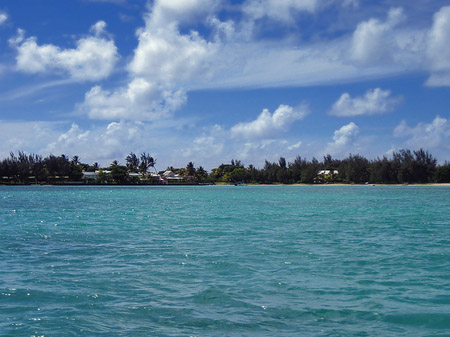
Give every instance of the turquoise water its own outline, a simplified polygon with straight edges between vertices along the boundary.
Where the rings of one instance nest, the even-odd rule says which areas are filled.
[[[0,187],[0,336],[445,336],[450,336],[450,187],[317,186],[267,186],[225,187],[221,186],[155,187]]]

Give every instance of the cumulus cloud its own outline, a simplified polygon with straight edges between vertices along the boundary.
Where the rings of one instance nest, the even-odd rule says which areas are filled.
[[[384,23],[377,19],[371,19],[359,24],[353,35],[351,50],[351,55],[352,59],[362,64],[380,63],[389,59],[393,56],[395,42],[391,33],[394,27],[404,20],[403,10],[400,8],[394,8],[389,11],[387,19]]]
[[[78,155],[82,162],[91,163],[98,162],[102,165],[108,166],[114,159],[124,164],[125,156],[132,151],[136,153],[147,152],[156,158],[163,169],[167,165],[179,165],[183,168],[187,163],[180,143],[186,144],[192,142],[192,138],[184,134],[183,130],[178,131],[176,127],[180,127],[180,122],[174,123],[155,123],[158,124],[130,121],[126,121],[107,123],[97,123],[86,130],[76,123],[69,124],[61,122],[49,122],[35,121],[29,122],[21,121],[13,122],[2,120],[0,124],[0,159],[8,157],[10,152],[26,151],[46,156],[51,153],[56,155],[65,154],[69,156]]]
[[[264,109],[257,119],[248,123],[240,123],[233,126],[230,130],[232,137],[238,137],[247,139],[256,138],[263,138],[272,136],[289,129],[293,122],[303,119],[308,114],[309,110],[307,106],[303,105],[296,108],[286,105],[280,105],[272,115],[268,109]]]
[[[39,143],[41,147],[37,152],[45,155],[49,153],[73,155],[80,155],[82,161],[89,163],[98,162],[102,165],[108,166],[113,160],[117,160],[123,164],[126,156],[132,151],[136,153],[147,152],[157,159],[158,167],[162,169],[170,165],[177,167],[184,167],[188,161],[197,160],[196,164],[211,167],[216,164],[218,158],[222,158],[221,147],[222,142],[214,138],[213,133],[221,132],[215,127],[208,133],[196,137],[186,133],[185,125],[178,123],[168,123],[160,122],[150,123],[135,121],[120,121],[91,126],[88,131],[75,124],[69,125],[64,131],[52,129],[50,133],[51,137],[46,138],[47,144],[42,148],[43,143]],[[190,151],[191,156],[186,156],[185,151]],[[182,144],[191,144],[185,148]]]
[[[440,9],[434,16],[434,22],[428,36],[428,57],[429,57],[432,74],[427,81],[426,84],[430,86],[450,86],[450,6],[447,6]]]
[[[186,102],[186,93],[181,89],[176,91],[163,87],[157,85],[142,78],[136,78],[129,83],[127,87],[113,91],[103,90],[100,86],[96,86],[86,93],[84,102],[81,107],[82,110],[86,111],[89,117],[95,119],[112,120],[116,119],[141,120],[153,120],[166,117]]]
[[[94,33],[94,35],[98,37],[106,33],[106,26],[107,26],[106,22],[102,21],[99,21],[90,28],[90,32],[93,33]]]
[[[135,76],[143,76],[155,82],[178,84],[188,81],[195,75],[208,75],[209,64],[213,59],[216,48],[215,44],[207,41],[196,31],[192,30],[188,33],[182,34],[179,27],[180,23],[187,21],[213,11],[216,2],[209,0],[157,0],[152,7],[151,13],[147,16],[145,27],[138,31],[139,44],[134,52],[134,56],[129,65],[130,72]]]
[[[391,91],[378,88],[372,90],[368,90],[363,96],[352,98],[349,93],[344,93],[333,105],[330,114],[343,117],[365,115],[369,115],[382,114],[393,110],[395,106],[402,100],[398,97],[391,97]]]
[[[143,115],[147,119],[158,118],[157,109],[167,106],[163,97],[175,97],[175,102],[182,102],[171,107],[172,111],[181,106],[187,92],[196,89],[252,87],[270,87],[319,84],[376,77],[408,71],[424,71],[426,29],[415,30],[399,27],[404,18],[403,10],[399,8],[390,9],[386,19],[371,19],[359,24],[353,34],[338,39],[316,42],[312,41],[298,46],[294,40],[272,41],[256,40],[254,36],[246,34],[244,21],[250,16],[252,6],[260,4],[263,11],[276,6],[280,14],[275,10],[266,15],[276,15],[287,20],[291,11],[314,11],[333,2],[252,0],[244,2],[241,8],[247,13],[240,21],[236,19],[222,22],[217,14],[218,2],[210,0],[157,0],[151,4],[145,19],[145,26],[137,31],[138,44],[126,68],[131,78],[127,86],[110,90],[95,86],[87,95],[84,105],[89,116],[96,118],[111,118],[136,119]],[[395,100],[384,91],[375,89],[364,96],[353,98],[348,94],[341,97],[334,107],[332,113],[344,115],[343,109],[351,110],[353,115],[382,113],[392,109]],[[135,80],[144,80],[151,88],[145,104],[151,107],[145,113],[127,98],[129,88]],[[193,23],[204,24],[211,30],[207,36],[203,31],[189,30]],[[357,5],[357,1],[345,1],[342,5]],[[103,29],[101,24],[93,28],[93,34]],[[253,17],[259,17],[256,11]],[[168,115],[165,111],[160,116]],[[378,107],[370,106],[378,103]]]
[[[76,48],[72,49],[62,49],[59,47],[51,44],[39,45],[36,37],[25,38],[23,29],[18,31],[18,35],[15,39],[11,39],[10,43],[17,48],[17,69],[27,73],[38,73],[59,72],[68,73],[71,78],[78,80],[97,80],[105,78],[111,74],[118,59],[117,49],[113,41],[99,36],[104,33],[105,23],[101,20],[91,28],[95,35],[79,39],[76,43]]]
[[[195,76],[205,76],[208,72],[208,63],[215,50],[213,43],[208,42],[195,31],[191,31],[186,34],[182,34],[179,27],[180,23],[192,20],[202,14],[208,13],[214,6],[214,1],[210,0],[158,0],[153,3],[150,13],[146,16],[146,26],[137,32],[139,43],[127,68],[132,78],[126,87],[117,88],[111,91],[103,89],[99,86],[95,86],[86,94],[82,108],[90,118],[103,119],[154,120],[166,117],[185,103],[186,99],[186,91],[183,86]],[[105,29],[101,23],[92,28],[97,35]]]
[[[394,130],[394,137],[406,138],[406,146],[413,148],[440,149],[445,149],[448,151],[450,148],[450,121],[437,115],[431,123],[419,123],[414,127],[408,126],[406,122],[402,121]],[[448,155],[447,151],[446,155]]]
[[[86,160],[101,160],[121,159],[128,148],[132,149],[137,145],[132,145],[133,140],[140,141],[141,126],[132,122],[125,123],[114,123],[109,124],[105,127],[98,128],[91,131],[84,131],[76,124],[72,124],[71,128],[66,132],[61,134],[56,141],[49,144],[43,151],[45,153],[67,153],[72,154],[82,153]],[[96,146],[93,148],[92,144]]]
[[[8,19],[8,15],[4,12],[0,11],[0,25],[4,24],[7,20]]]
[[[359,127],[353,122],[343,126],[339,130],[334,131],[333,142],[328,143],[325,153],[337,156],[341,155],[345,155],[349,153],[357,148],[356,142],[359,134]]]
[[[189,80],[195,75],[208,73],[208,62],[211,58],[215,50],[214,45],[206,41],[196,32],[192,32],[188,35],[184,35],[180,34],[175,23],[155,31],[149,27],[139,34],[139,44],[134,54],[134,57],[129,66],[129,69],[134,76],[144,76],[155,81],[166,83],[181,83]]]

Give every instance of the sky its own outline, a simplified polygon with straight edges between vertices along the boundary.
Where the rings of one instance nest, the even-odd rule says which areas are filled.
[[[234,158],[261,168],[265,160],[277,161],[280,156],[292,162],[297,156],[320,159],[328,153],[337,159],[360,153],[371,160],[405,148],[429,150],[441,163],[450,159],[450,2],[437,0],[152,0],[0,0],[0,158],[6,158],[12,150],[47,155],[78,155],[82,162],[109,165],[114,159],[123,164],[126,154],[147,152],[157,159],[156,168],[162,170],[169,166],[184,167],[189,162],[211,169]]]

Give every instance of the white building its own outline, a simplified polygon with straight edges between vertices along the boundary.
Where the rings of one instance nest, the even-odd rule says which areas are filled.
[[[337,175],[339,174],[338,170],[320,170],[318,173],[318,175],[323,176],[333,175]]]

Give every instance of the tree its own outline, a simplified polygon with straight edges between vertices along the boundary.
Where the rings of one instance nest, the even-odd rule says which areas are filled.
[[[103,184],[107,184],[105,183],[109,182],[111,175],[106,173],[104,170],[100,169],[98,173],[97,180],[98,183]]]
[[[388,160],[385,156],[382,159],[378,158],[371,163],[369,168],[370,174],[370,181],[374,183],[393,183],[397,182],[397,178],[392,161]]]
[[[324,156],[323,164],[325,169],[333,169],[332,165],[333,161],[332,156],[330,154],[326,154],[328,155]]]
[[[206,180],[208,178],[208,174],[206,170],[201,166],[195,171],[195,178],[198,182],[202,182]]]
[[[436,169],[436,165],[437,161],[429,152],[422,149],[413,152],[415,157],[412,166],[413,178],[413,182],[426,183],[433,180]]]
[[[240,168],[235,168],[229,175],[230,180],[234,182],[234,183],[243,182],[247,180],[246,178],[247,174],[246,170],[243,168],[238,167]]]
[[[140,171],[142,175],[146,175],[149,169],[153,167],[153,169],[156,162],[156,161],[151,155],[144,152],[141,155],[140,160],[139,171]]]
[[[436,169],[436,181],[439,183],[449,183],[450,181],[450,163],[446,162],[445,161],[444,165],[440,166]]]
[[[110,165],[111,175],[113,181],[119,184],[124,184],[129,182],[129,179],[128,170],[126,166],[120,165],[116,160]]]
[[[397,178],[398,182],[403,183],[408,183],[413,181],[413,171],[412,173],[413,166],[413,162],[414,158],[410,150],[403,149],[398,152],[393,152],[393,163],[394,169],[397,173]]]
[[[311,184],[315,182],[317,178],[317,174],[319,169],[319,163],[317,159],[313,157],[312,161],[311,162],[306,164],[304,170],[302,170],[302,182],[304,183]]]
[[[307,166],[307,161],[299,156],[297,156],[293,162],[288,164],[291,177],[294,183],[295,182],[301,182],[302,180],[302,171],[304,171]]]
[[[277,181],[281,183],[285,184],[289,182],[289,172],[287,168],[287,163],[285,158],[284,157],[280,157],[279,159],[276,175]]]
[[[139,170],[140,161],[136,154],[132,152],[130,152],[130,153],[126,158],[126,165],[129,171],[132,172],[137,173]]]
[[[17,172],[19,179],[19,181],[26,184],[31,173],[31,168],[33,159],[31,156],[27,156],[24,152],[20,151],[19,150],[17,161]]]
[[[193,162],[189,162],[186,167],[185,170],[185,175],[188,177],[193,177],[195,174],[195,168]]]
[[[364,183],[369,181],[369,161],[365,158],[360,155],[354,155],[350,154],[347,160],[343,160],[346,162],[345,169],[345,179],[347,182],[360,183]]]

